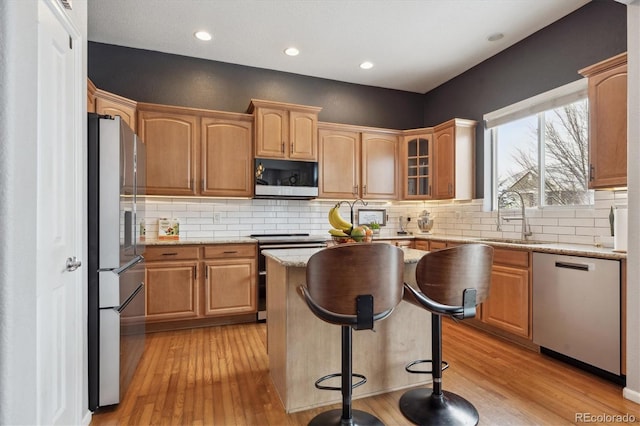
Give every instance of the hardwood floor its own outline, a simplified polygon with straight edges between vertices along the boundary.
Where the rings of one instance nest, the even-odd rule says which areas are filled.
[[[123,401],[115,408],[103,409],[93,415],[92,425],[304,425],[326,407],[286,415],[269,378],[266,350],[266,324],[241,324],[148,334],[146,350]],[[445,320],[443,326],[443,353],[451,368],[444,372],[443,389],[457,393],[472,402],[479,411],[481,425],[559,425],[580,423],[577,413],[587,413],[592,416],[635,416],[635,422],[640,422],[640,405],[622,398],[622,388],[590,374],[529,350],[505,342],[470,327]],[[375,414],[387,425],[410,425],[398,410],[398,401],[404,390],[353,401],[353,407]],[[309,392],[315,391],[310,379]]]

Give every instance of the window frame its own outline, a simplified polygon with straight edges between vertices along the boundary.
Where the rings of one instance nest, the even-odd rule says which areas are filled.
[[[544,115],[540,113],[582,100],[588,99],[588,80],[583,78],[489,113],[483,115],[484,125],[484,188],[483,211],[493,211],[497,209],[497,171],[495,166],[497,162],[497,146],[494,129],[501,125],[526,117],[537,115],[539,129],[544,127]],[[545,168],[543,150],[544,135],[538,130],[538,145],[539,169],[544,172]],[[537,209],[550,208],[556,208],[561,209],[590,207],[590,205],[575,205],[559,206],[537,205]],[[539,173],[539,188],[544,188],[544,174]],[[545,198],[541,194],[541,199]]]

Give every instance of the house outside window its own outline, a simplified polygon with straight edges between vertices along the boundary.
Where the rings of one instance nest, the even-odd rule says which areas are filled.
[[[594,192],[588,189],[588,105],[585,80],[573,83],[486,115],[485,120],[487,124],[490,147],[489,163],[486,169],[491,171],[489,192],[492,196],[491,206],[496,207],[499,199],[501,208],[519,208],[521,195],[526,207],[567,206],[588,206],[594,203]]]

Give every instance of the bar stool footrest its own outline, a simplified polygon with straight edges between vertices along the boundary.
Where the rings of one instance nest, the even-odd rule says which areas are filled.
[[[412,369],[413,366],[424,363],[430,363],[434,362],[430,359],[425,359],[421,360],[418,360],[411,362],[405,366],[405,371],[406,371],[413,374],[433,374],[433,370],[420,370]],[[449,366],[449,363],[443,360],[442,363],[442,367],[441,371],[445,371]]]
[[[329,386],[321,385],[321,383],[327,380],[332,379],[338,377],[342,377],[342,373],[334,373],[322,377],[315,382],[315,388],[322,390],[328,390],[341,391],[343,387]],[[361,380],[355,383],[352,383],[352,390],[366,383],[368,379],[364,375],[355,373],[353,373],[352,376],[361,379]]]
[[[341,409],[335,409],[333,410],[327,411],[317,415],[307,424],[310,426],[338,426],[342,425],[357,426],[384,426],[384,423],[376,417],[363,411],[357,410],[352,410],[352,419],[347,419],[343,422]]]

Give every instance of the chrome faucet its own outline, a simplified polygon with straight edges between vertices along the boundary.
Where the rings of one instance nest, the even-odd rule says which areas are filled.
[[[516,220],[520,220],[522,225],[521,230],[521,239],[526,241],[526,237],[531,236],[532,232],[530,226],[527,221],[525,213],[525,205],[524,200],[521,194],[514,190],[504,190],[498,198],[497,219],[497,225],[496,230],[501,232],[501,220],[508,221]],[[520,200],[521,206],[521,216],[510,216],[502,217],[500,208],[501,202],[504,196],[509,193],[517,194]]]

